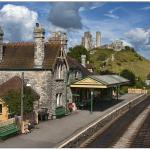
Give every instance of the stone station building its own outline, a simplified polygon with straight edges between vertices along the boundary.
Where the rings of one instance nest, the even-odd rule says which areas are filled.
[[[2,29],[0,27],[0,84],[4,83],[15,76],[22,77],[22,72],[24,72],[24,80],[26,84],[30,84],[31,88],[33,88],[40,96],[39,101],[34,105],[34,109],[37,110],[44,107],[48,108],[49,115],[50,119],[55,113],[55,108],[59,106],[66,106],[66,102],[72,102],[72,92],[69,86],[67,86],[70,82],[78,80],[90,74],[88,70],[80,64],[74,59],[69,57],[65,55],[65,50],[67,46],[67,39],[65,34],[60,34],[57,37],[55,33],[55,38],[51,38],[47,43],[45,40],[45,32],[44,28],[37,23],[34,29],[33,35],[34,35],[34,42],[27,42],[7,43],[3,43],[3,36],[4,34]]]

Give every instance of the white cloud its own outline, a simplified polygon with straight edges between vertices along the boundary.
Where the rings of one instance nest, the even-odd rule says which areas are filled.
[[[113,9],[108,12],[109,13],[104,14],[105,16],[115,19],[119,19],[119,16],[115,15],[114,12],[120,9],[122,9],[122,7],[117,7]]]
[[[126,33],[125,34],[128,40],[140,54],[147,58],[150,58],[150,54],[149,56],[150,52],[150,29],[144,30],[146,29],[140,28],[136,28],[134,29],[133,29]]]
[[[134,43],[137,43],[148,44],[150,36],[150,30],[145,30],[142,28],[135,28],[135,29],[128,31],[130,32],[128,32],[124,34],[128,37],[126,38],[129,38],[130,41]]]
[[[128,46],[133,47],[133,45],[129,42],[125,40],[120,40],[123,42],[123,46]]]
[[[150,6],[145,7],[141,8],[143,10],[150,10]]]
[[[111,14],[107,13],[109,14],[104,14],[105,16],[115,19],[119,19],[119,16],[112,14]]]
[[[32,39],[33,34],[33,30],[34,26],[37,21],[38,17],[38,14],[34,11],[28,9],[27,7],[23,6],[18,6],[10,4],[6,4],[8,5],[4,5],[0,10],[0,24],[3,28],[5,37],[5,40],[12,41],[27,41]]]

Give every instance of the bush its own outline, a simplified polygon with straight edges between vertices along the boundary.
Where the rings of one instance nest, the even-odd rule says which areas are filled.
[[[126,69],[124,69],[120,74],[121,76],[129,80],[130,81],[130,85],[135,85],[136,77],[133,72],[130,71]]]
[[[9,110],[14,113],[18,115],[22,114],[21,113],[21,92],[19,91],[10,90],[3,98],[6,103],[9,107]],[[24,114],[27,113],[29,113],[33,111],[33,102],[38,99],[38,98],[36,94],[32,92],[30,88],[24,88],[24,93],[23,104]]]
[[[128,88],[130,87],[126,86],[121,86],[120,89],[119,93],[123,95],[124,94],[128,93]]]
[[[139,78],[137,78],[135,85],[136,88],[142,88],[147,85]]]

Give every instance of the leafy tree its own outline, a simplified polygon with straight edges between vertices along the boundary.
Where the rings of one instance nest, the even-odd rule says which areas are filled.
[[[126,69],[122,70],[122,72],[120,74],[121,76],[129,80],[130,80],[130,85],[135,85],[136,77],[134,73]]]
[[[130,51],[135,52],[135,49],[133,47],[125,46],[125,50],[126,50]]]
[[[15,114],[20,115],[21,113],[21,92],[19,91],[10,90],[7,94],[3,97],[6,103],[9,107],[9,110]],[[24,88],[24,92],[23,105],[24,113],[28,113],[33,111],[33,104],[35,100],[38,100],[39,96],[35,93],[29,88]]]
[[[81,55],[86,55],[88,61],[89,59],[89,53],[86,48],[81,45],[77,45],[77,46],[69,48],[69,52],[67,54],[68,56],[72,56],[70,57],[77,59],[80,63],[81,61]]]
[[[15,114],[20,115],[21,109],[21,101],[20,96],[21,98],[20,92],[19,92],[12,90],[8,92],[3,98],[8,106],[9,107],[9,111],[13,112]]]
[[[102,75],[108,75],[109,74],[110,75],[115,74],[115,73],[109,70],[101,70],[100,73]]]

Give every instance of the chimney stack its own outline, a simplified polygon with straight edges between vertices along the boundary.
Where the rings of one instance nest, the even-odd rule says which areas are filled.
[[[85,67],[86,67],[86,55],[81,55],[81,65]]]
[[[2,61],[3,57],[3,37],[4,33],[1,27],[0,28],[0,63]]]
[[[34,41],[35,45],[34,52],[34,68],[42,68],[44,57],[44,43],[45,33],[45,29],[40,26],[39,23],[36,23],[36,25],[34,29]]]

